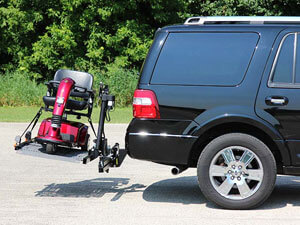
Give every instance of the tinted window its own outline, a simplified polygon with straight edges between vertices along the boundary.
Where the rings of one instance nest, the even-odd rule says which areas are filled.
[[[249,63],[256,46],[258,39],[258,35],[254,33],[170,33],[162,50],[154,70],[151,82],[153,84],[171,84],[194,85],[235,85],[241,82],[247,69]]]
[[[286,36],[281,47],[280,52],[277,59],[276,65],[274,69],[272,82],[279,83],[292,83],[293,81],[293,66],[294,46],[294,39],[295,35],[293,34],[289,34],[291,35]]]
[[[300,36],[298,33],[297,35],[297,46],[296,51],[297,49],[296,54],[296,64],[295,71],[296,69],[295,73],[296,72],[295,80],[296,78],[296,83],[300,83]]]

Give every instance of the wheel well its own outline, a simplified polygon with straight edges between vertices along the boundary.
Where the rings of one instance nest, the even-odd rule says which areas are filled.
[[[265,143],[272,152],[275,158],[277,165],[282,165],[282,157],[278,148],[275,143],[270,136],[260,129],[254,126],[248,124],[235,122],[230,122],[232,123],[227,123],[215,126],[211,128],[198,138],[191,151],[189,159],[189,167],[196,167],[198,159],[202,151],[208,143],[217,137],[229,133],[243,133],[251,135],[259,139]]]

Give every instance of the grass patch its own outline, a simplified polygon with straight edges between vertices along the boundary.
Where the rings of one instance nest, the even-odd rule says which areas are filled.
[[[24,73],[16,72],[8,72],[5,74],[0,74],[0,106],[30,106],[39,105],[43,104],[42,98],[46,93],[47,89],[45,85],[41,84],[37,84],[36,82],[32,81],[28,78],[28,74]]]
[[[39,109],[41,107],[34,106],[12,107],[6,106],[2,106],[4,107],[0,107],[0,122],[30,122],[33,118]],[[110,124],[111,123],[128,123],[131,121],[132,117],[132,107],[120,108],[116,107],[115,110],[110,112],[111,120]],[[92,119],[93,123],[97,123],[99,119],[100,112],[100,108],[98,107],[99,108],[94,108],[92,115]],[[86,122],[88,122],[87,118],[84,117],[83,116],[81,120],[77,120],[75,116],[68,116],[68,120]],[[44,112],[43,113],[39,121],[43,121],[41,120],[48,117],[51,117],[51,113],[42,111]]]
[[[8,71],[4,74],[0,74],[0,106],[9,106],[13,107],[24,106],[38,106],[43,105],[42,97],[46,95],[47,89],[46,85],[30,79],[30,74],[25,72],[15,71]],[[116,100],[115,104],[119,107],[128,107],[130,104],[131,106],[133,94],[137,84],[138,78],[136,70],[132,71],[120,68],[116,66],[110,66],[107,71],[103,74],[97,73],[94,74],[94,91],[98,93],[99,85],[100,81],[107,85],[109,85],[110,93],[116,96]],[[94,95],[97,96],[99,95],[97,94]],[[97,97],[95,99],[97,102]]]
[[[41,83],[40,84],[33,80],[31,80],[29,74],[17,71],[13,72],[8,71],[4,74],[0,74],[0,122],[30,122],[36,114],[40,107],[44,104],[42,98],[46,93],[47,89],[45,85]],[[132,98],[132,94],[136,86],[137,78],[135,72],[130,72],[126,70],[116,69],[118,68],[112,66],[104,77],[106,77],[105,83],[110,85],[110,92],[116,96],[116,102],[117,106],[115,110],[110,113],[111,117],[111,123],[129,123],[132,118],[132,109],[126,105],[131,104]],[[93,122],[97,123],[99,119],[100,109],[99,107],[94,107],[92,118]],[[82,117],[82,120],[77,120],[75,116],[70,115],[67,119],[74,121],[79,121],[88,122],[87,118]],[[39,121],[45,118],[51,117],[51,113],[42,112],[43,114]],[[96,74],[94,85],[99,84],[100,75]],[[98,100],[95,96],[95,105]],[[96,87],[97,91],[98,87]]]

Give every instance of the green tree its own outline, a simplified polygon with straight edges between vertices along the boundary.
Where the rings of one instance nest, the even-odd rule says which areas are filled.
[[[47,1],[39,0],[0,0],[0,24],[1,28],[0,39],[0,56],[1,72],[16,68],[29,74],[36,79],[49,79],[58,68],[68,68],[87,71],[105,76],[111,64],[115,64],[119,67],[129,70],[139,69],[151,44],[155,30],[159,27],[176,23],[182,23],[187,17],[198,15],[204,16],[223,15],[229,16],[238,15],[299,15],[299,1],[277,0],[225,0],[221,1],[213,0],[90,0],[51,0]]]

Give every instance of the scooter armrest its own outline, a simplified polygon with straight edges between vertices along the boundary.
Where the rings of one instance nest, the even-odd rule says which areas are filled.
[[[74,87],[74,91],[76,92],[85,93],[86,92],[90,94],[94,94],[94,91],[91,89],[87,89],[87,88],[75,85]]]
[[[74,87],[74,91],[77,92],[83,93],[87,92],[87,88],[82,87],[75,85]]]
[[[61,82],[57,81],[52,80],[44,83],[44,84],[48,86],[47,87],[51,89],[55,87],[58,87],[60,83]]]
[[[95,94],[95,91],[91,89],[87,89],[86,91],[91,94]]]

